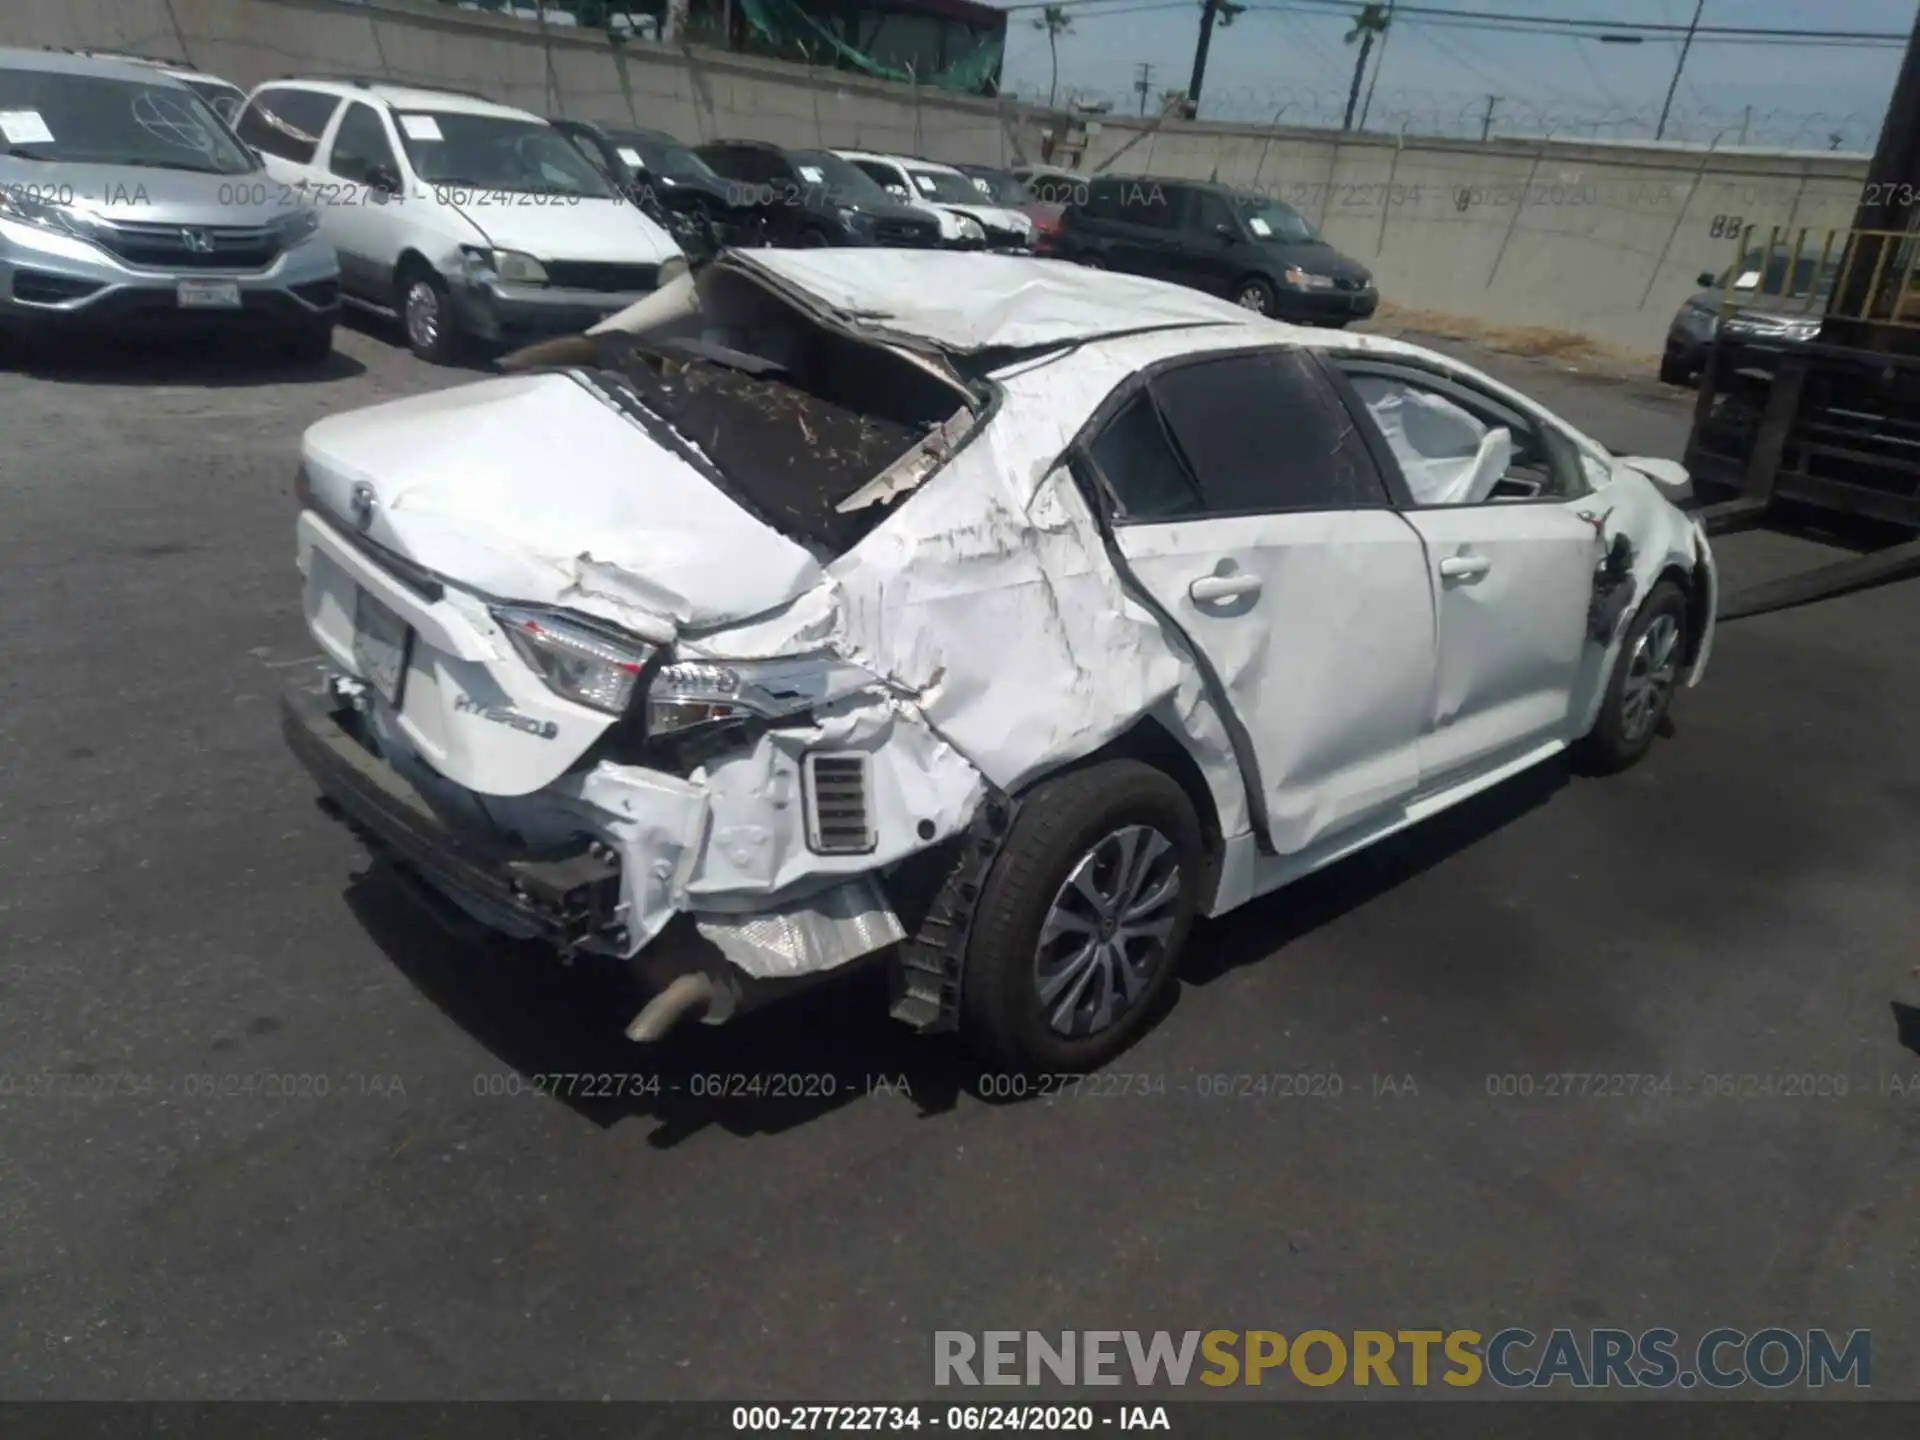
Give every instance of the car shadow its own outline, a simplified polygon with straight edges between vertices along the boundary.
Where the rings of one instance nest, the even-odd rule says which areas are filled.
[[[373,341],[401,352],[411,352],[400,319],[349,304],[342,307],[340,323],[344,327]],[[496,356],[470,348],[467,353],[451,363],[431,367],[456,374],[463,372],[484,375],[500,374]]]
[[[320,363],[296,360],[275,350],[270,342],[252,337],[220,337],[145,341],[122,336],[85,339],[63,336],[36,339],[16,346],[8,368],[42,381],[97,386],[199,386],[207,388],[250,388],[264,385],[327,383],[363,375],[367,367],[336,348]]]
[[[952,1036],[920,1037],[888,1017],[885,966],[862,965],[718,1027],[686,1022],[656,1044],[627,1041],[624,1028],[649,997],[635,976],[621,963],[590,955],[565,965],[544,945],[451,928],[411,881],[378,861],[354,876],[344,897],[365,932],[418,991],[484,1046],[504,1067],[497,1075],[475,1077],[476,1094],[541,1092],[602,1129],[633,1118],[653,1121],[648,1143],[667,1149],[712,1126],[742,1138],[791,1129],[863,1099],[907,1099],[923,1117],[949,1112],[963,1093],[989,1104],[1019,1104],[1046,1097],[1050,1087],[983,1085],[989,1072]],[[1148,1028],[1167,1017],[1185,986],[1205,987],[1237,968],[1257,963],[1508,825],[1564,788],[1575,771],[1561,756],[1217,921],[1201,921],[1177,986],[1171,987]]]
[[[1205,987],[1234,970],[1261,961],[1463,851],[1549,801],[1579,773],[1565,754],[1534,766],[1511,779],[1216,920],[1203,922],[1190,944],[1181,976],[1186,985]]]
[[[542,944],[449,929],[406,877],[377,862],[353,877],[344,897],[362,927],[413,986],[490,1051],[504,1067],[497,1076],[476,1078],[476,1094],[543,1092],[602,1129],[635,1118],[654,1121],[648,1143],[666,1149],[711,1126],[741,1137],[785,1131],[866,1098],[909,1099],[923,1116],[949,1111],[978,1075],[952,1037],[921,1038],[888,1017],[884,968],[862,966],[715,1027],[688,1021],[653,1045],[635,1044],[623,1032],[649,995],[625,965],[588,955],[567,966]]]

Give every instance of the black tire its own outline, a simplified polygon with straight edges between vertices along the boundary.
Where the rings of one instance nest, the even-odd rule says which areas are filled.
[[[440,277],[424,264],[414,263],[403,267],[397,279],[395,300],[403,332],[409,348],[417,358],[432,364],[449,365],[459,362],[465,347],[464,342],[446,285]],[[419,330],[409,309],[416,286],[424,286],[432,292],[439,318],[430,335]]]
[[[1262,277],[1250,276],[1238,281],[1233,290],[1233,301],[1241,307],[1270,318],[1275,317],[1278,308],[1277,296],[1271,283]]]
[[[1593,728],[1581,741],[1577,755],[1588,774],[1612,774],[1628,768],[1644,757],[1665,720],[1675,691],[1684,675],[1688,628],[1686,595],[1671,580],[1657,584],[1630,625],[1622,643]],[[1629,699],[1630,688],[1643,662],[1653,669],[1652,648],[1646,644],[1649,633],[1664,623],[1672,624],[1671,672],[1654,701],[1651,714],[1640,715]]]
[[[1201,831],[1193,806],[1178,784],[1158,769],[1132,759],[1095,764],[1043,783],[1028,795],[978,898],[968,943],[962,1002],[964,1032],[986,1061],[1015,1073],[1074,1072],[1099,1066],[1125,1049],[1153,1017],[1173,980],[1196,909],[1205,861]],[[1111,919],[1103,931],[1088,927],[1086,981],[1073,980],[1053,999],[1056,1011],[1078,996],[1090,1008],[1107,994],[1122,998],[1120,965],[1145,982],[1123,1001],[1111,1022],[1082,1034],[1063,1033],[1051,1024],[1039,989],[1043,928],[1077,867],[1099,855],[1111,881],[1122,853],[1118,833],[1145,826],[1168,843],[1140,884],[1155,891],[1170,867],[1177,867],[1176,890],[1150,917],[1173,922],[1163,941],[1119,941],[1120,955],[1133,943],[1137,966],[1121,959],[1104,970],[1101,937],[1113,934]],[[1093,881],[1104,892],[1096,865]]]
[[[280,343],[280,353],[293,363],[304,365],[323,365],[332,355],[335,327],[333,318],[329,316],[320,321],[306,321],[288,332]]]
[[[1662,383],[1679,386],[1685,386],[1691,383],[1693,376],[1692,368],[1683,356],[1669,352],[1664,354],[1659,364],[1658,377]]]

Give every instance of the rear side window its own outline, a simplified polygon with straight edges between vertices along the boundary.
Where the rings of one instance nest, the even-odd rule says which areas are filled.
[[[260,93],[248,104],[237,125],[239,137],[258,151],[301,164],[310,164],[314,159],[318,143],[340,102],[337,96],[294,88],[276,88]]]
[[[1182,462],[1170,446],[1160,419],[1144,389],[1123,407],[1089,448],[1092,457],[1124,517],[1133,520],[1171,519],[1200,513],[1201,501]]]
[[[1277,351],[1207,360],[1162,373],[1150,385],[1170,430],[1198,481],[1205,510],[1215,514],[1387,506],[1385,487],[1343,403],[1309,359],[1297,352]]]

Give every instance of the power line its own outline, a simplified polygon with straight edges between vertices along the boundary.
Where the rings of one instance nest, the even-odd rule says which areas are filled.
[[[1396,7],[1396,17],[1426,22],[1483,22],[1487,28],[1521,28],[1538,31],[1607,31],[1645,35],[1668,35],[1679,41],[1692,30],[1697,42],[1710,37],[1764,39],[1783,41],[1820,40],[1903,44],[1911,37],[1905,32],[1854,31],[1808,28],[1678,24],[1666,22],[1639,23],[1609,19],[1542,15],[1406,4]],[[1257,0],[1249,5],[1249,12],[1315,10],[1357,15],[1363,7],[1361,0]],[[1108,6],[1124,4],[1126,0],[1055,0],[1057,7],[1075,13],[1138,13],[1134,9],[1106,10]],[[1050,8],[1040,3],[1021,3],[1003,7],[1009,13]],[[1151,8],[1178,9],[1195,8],[1189,3],[1169,3]]]

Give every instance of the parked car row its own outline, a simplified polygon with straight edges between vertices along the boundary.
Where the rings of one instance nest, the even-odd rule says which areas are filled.
[[[324,358],[343,301],[394,318],[419,357],[444,364],[474,345],[502,348],[534,336],[575,332],[655,291],[670,268],[733,246],[951,248],[1048,255],[1162,279],[1223,296],[1264,315],[1339,325],[1371,313],[1377,296],[1365,270],[1338,255],[1290,208],[1217,185],[1079,175],[1046,167],[958,167],[919,157],[722,138],[691,147],[663,132],[621,123],[546,118],[470,94],[349,76],[271,80],[250,92],[176,63],[104,52],[0,50],[0,322],[6,336],[108,323],[119,329],[254,331],[306,360]]]

